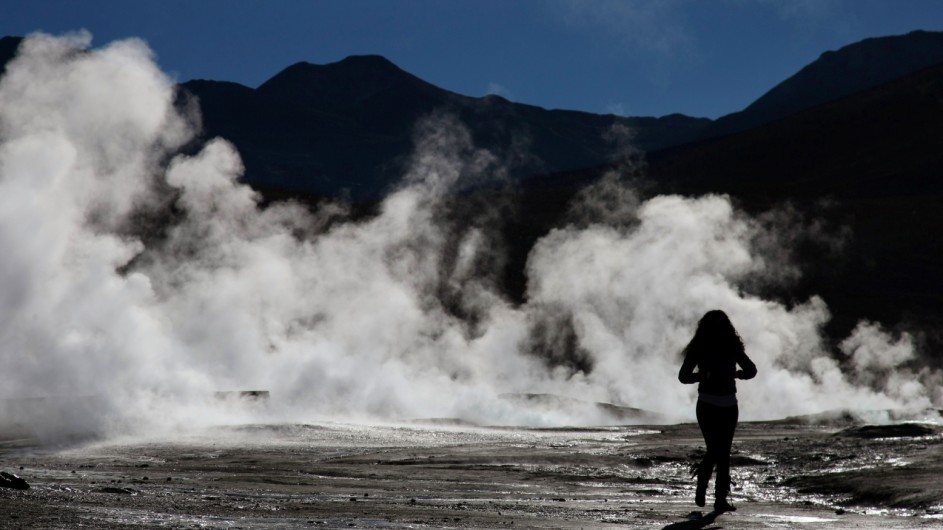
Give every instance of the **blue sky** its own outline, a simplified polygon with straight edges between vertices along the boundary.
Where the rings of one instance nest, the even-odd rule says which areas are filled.
[[[137,0],[103,1],[0,0],[0,35],[24,35],[37,30],[55,34],[82,29],[92,32],[94,46],[130,36],[147,40],[162,68],[179,81],[200,78],[234,81],[254,87],[294,62],[330,63],[352,54],[382,54],[409,72],[441,87],[473,97],[496,92],[514,101],[547,107],[633,115],[662,115],[675,112],[714,118],[740,109],[826,51],[869,37],[905,33],[914,29],[943,30],[943,0],[347,0],[341,1],[289,0]]]

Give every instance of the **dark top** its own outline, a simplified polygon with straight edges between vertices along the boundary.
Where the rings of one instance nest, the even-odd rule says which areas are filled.
[[[679,381],[685,384],[699,383],[698,393],[720,396],[735,394],[736,388],[735,379],[752,379],[757,373],[756,366],[742,350],[733,355],[708,355],[699,360],[693,355],[688,355],[683,362],[679,374]],[[699,372],[694,372],[695,367],[699,368]],[[738,364],[741,368],[739,372],[736,368]]]

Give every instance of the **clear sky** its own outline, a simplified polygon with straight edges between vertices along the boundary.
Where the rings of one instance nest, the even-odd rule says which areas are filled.
[[[0,35],[24,35],[37,30],[55,34],[84,28],[93,33],[95,46],[130,36],[147,40],[162,68],[179,81],[200,78],[235,81],[253,88],[294,62],[330,63],[352,54],[382,54],[407,71],[441,87],[473,97],[495,92],[514,101],[547,107],[636,116],[680,113],[714,118],[740,109],[826,51],[869,37],[906,33],[914,29],[943,30],[943,1],[935,0],[255,0],[0,0]]]

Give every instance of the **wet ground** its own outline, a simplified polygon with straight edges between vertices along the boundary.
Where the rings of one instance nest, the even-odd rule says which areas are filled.
[[[928,424],[908,424],[874,427],[835,424],[813,425],[800,422],[741,423],[735,440],[733,501],[738,511],[717,516],[708,510],[693,505],[694,485],[686,470],[704,448],[697,425],[571,429],[486,428],[442,422],[420,422],[403,425],[371,426],[326,423],[311,425],[254,425],[216,428],[167,441],[113,441],[56,450],[36,448],[24,441],[9,440],[0,446],[0,469],[16,473],[32,484],[29,490],[0,489],[0,528],[614,528],[943,528],[943,429]]]

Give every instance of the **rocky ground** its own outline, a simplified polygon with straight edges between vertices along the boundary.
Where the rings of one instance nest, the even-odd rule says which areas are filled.
[[[814,424],[800,421],[740,423],[734,449],[736,512],[717,515],[693,505],[694,485],[686,470],[704,448],[696,425],[575,429],[484,428],[445,421],[376,426],[325,423],[313,425],[252,425],[217,428],[162,441],[116,440],[53,450],[10,439],[0,446],[0,470],[16,473],[32,485],[27,491],[0,488],[0,527],[5,528],[531,528],[584,528],[607,527],[686,529],[709,528],[943,528],[943,430],[933,425],[909,423],[876,427],[838,423]]]

